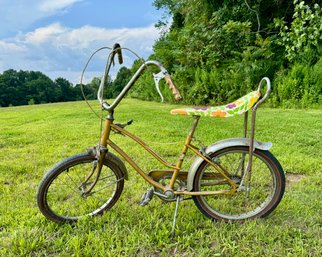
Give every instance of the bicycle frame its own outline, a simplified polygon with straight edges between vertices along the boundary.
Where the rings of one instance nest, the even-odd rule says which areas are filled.
[[[193,136],[199,120],[200,116],[193,116],[194,121],[185,141],[184,146],[178,159],[176,165],[172,165],[165,160],[152,149],[141,139],[118,125],[113,123],[113,115],[110,113],[105,122],[104,128],[101,139],[100,144],[100,149],[107,149],[107,147],[110,147],[116,151],[120,155],[150,184],[164,192],[168,190],[173,191],[174,195],[221,195],[223,194],[228,195],[233,194],[238,190],[238,185],[233,182],[228,176],[226,172],[209,158],[208,156],[203,154],[201,150],[192,144]],[[200,157],[213,166],[218,173],[229,183],[232,188],[228,190],[201,192],[193,192],[185,190],[184,191],[174,190],[174,184],[180,173],[186,154],[189,149],[196,155]],[[112,130],[120,134],[129,138],[141,146],[150,154],[162,164],[168,168],[172,169],[172,175],[169,184],[165,186],[161,184],[154,180],[143,171],[121,148],[110,139],[110,134]]]
[[[181,153],[175,165],[170,164],[160,156],[153,150],[141,139],[116,124],[113,123],[114,119],[113,115],[114,110],[146,68],[151,65],[160,68],[160,73],[154,76],[157,76],[157,81],[164,77],[177,100],[181,98],[180,94],[167,71],[160,63],[154,60],[150,60],[143,63],[136,72],[111,105],[104,101],[102,97],[104,82],[115,54],[120,52],[119,48],[115,48],[111,53],[98,91],[98,99],[101,104],[102,108],[109,112],[105,122],[103,132],[100,141],[99,162],[97,178],[99,177],[107,147],[111,147],[113,149],[119,154],[150,184],[164,192],[169,191],[175,195],[208,195],[225,194],[229,195],[234,194],[238,189],[240,187],[229,178],[229,173],[212,161],[210,157],[205,152],[192,144],[193,136],[199,120],[200,116],[193,116],[194,120],[190,131],[187,136]],[[228,190],[205,192],[197,192],[189,190],[174,190],[174,184],[179,175],[182,170],[182,165],[188,150],[192,151],[195,155],[200,157],[214,168],[231,187],[232,189]],[[111,131],[115,131],[120,134],[129,138],[141,146],[150,154],[161,163],[172,170],[172,174],[171,179],[168,185],[164,186],[156,181],[148,175],[118,146],[110,138]],[[259,105],[265,100],[268,95],[270,90],[270,85],[269,89],[263,98],[253,107],[252,124],[250,136],[249,154],[250,158],[246,170],[248,177],[248,182],[250,179],[250,175],[252,167],[252,155],[254,147],[254,131],[256,110]],[[244,137],[246,137],[247,131],[247,112],[245,113],[244,132]],[[96,182],[94,182],[93,185],[88,192],[95,186]],[[156,83],[157,88],[158,90],[158,84]],[[269,81],[265,78],[264,80]]]
[[[153,186],[146,191],[141,198],[140,205],[144,206],[149,203],[154,195],[166,202],[176,202],[172,227],[172,236],[174,235],[179,203],[184,200],[193,199],[196,206],[205,216],[215,220],[236,221],[265,217],[276,208],[282,197],[285,189],[285,175],[279,162],[269,151],[272,145],[270,142],[259,142],[254,139],[255,129],[256,110],[267,97],[271,89],[269,79],[264,76],[260,82],[257,91],[253,91],[230,104],[219,106],[203,108],[183,108],[171,110],[171,114],[192,115],[193,122],[175,164],[170,163],[151,148],[142,139],[125,129],[132,121],[123,124],[114,122],[114,110],[129,91],[146,68],[151,65],[159,68],[160,72],[153,75],[156,88],[162,100],[163,98],[159,85],[159,80],[164,78],[175,99],[179,101],[182,97],[172,78],[162,64],[154,60],[144,61],[116,98],[110,104],[103,99],[104,93],[104,86],[111,67],[114,63],[114,57],[118,56],[119,64],[123,63],[121,47],[117,43],[111,48],[106,47],[98,49],[94,54],[103,49],[111,49],[97,95],[101,108],[108,112],[105,122],[101,124],[101,136],[98,145],[87,149],[86,153],[77,154],[61,161],[48,171],[41,182],[37,194],[37,200],[40,211],[50,220],[60,223],[75,221],[85,216],[94,216],[100,214],[114,206],[120,197],[124,186],[124,180],[128,180],[128,172],[124,164],[125,160],[147,182]],[[206,146],[196,147],[194,135],[201,116],[219,117],[227,117],[234,116],[244,113],[244,124],[243,137],[227,138]],[[114,140],[111,133],[119,134],[139,145],[158,162],[158,166],[162,165],[164,169],[142,169]],[[184,164],[188,151],[193,154],[195,158],[187,170]],[[262,95],[261,86],[266,80],[266,93]],[[252,112],[250,128],[248,128],[248,111]],[[82,74],[81,81],[85,70],[93,54],[86,65]]]

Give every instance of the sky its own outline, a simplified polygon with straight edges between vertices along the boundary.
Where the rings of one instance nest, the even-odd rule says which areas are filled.
[[[0,73],[8,69],[41,71],[51,78],[64,77],[74,84],[78,83],[84,66],[87,60],[96,49],[106,46],[112,47],[117,41],[123,47],[131,48],[142,57],[147,58],[152,52],[153,43],[160,37],[160,31],[154,26],[166,12],[157,9],[152,5],[153,0],[34,0],[0,0]],[[94,76],[101,76],[108,51],[94,58],[93,64],[90,65],[86,74],[88,80]],[[130,54],[124,53],[125,64],[129,66],[134,60]]]

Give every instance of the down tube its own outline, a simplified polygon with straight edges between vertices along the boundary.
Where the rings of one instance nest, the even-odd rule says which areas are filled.
[[[158,183],[144,173],[142,169],[126,154],[123,150],[110,140],[107,140],[107,145],[108,145],[123,157],[138,173],[149,183],[157,188],[161,189],[161,190],[165,191],[165,187],[159,183]]]
[[[150,154],[162,164],[167,167],[172,169],[176,169],[176,166],[174,166],[169,163],[160,156],[152,149],[147,145],[146,145],[144,141],[138,137],[134,135],[128,131],[119,127],[114,124],[111,124],[111,127],[115,130],[119,132],[123,135],[128,137],[129,138],[134,141],[142,147]]]

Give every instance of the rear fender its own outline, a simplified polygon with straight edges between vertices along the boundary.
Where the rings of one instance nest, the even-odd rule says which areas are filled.
[[[250,146],[250,140],[247,138],[228,138],[230,139],[225,139],[217,142],[209,146],[204,151],[208,154],[210,154],[228,147],[239,146]],[[200,157],[198,155],[190,167],[188,172],[187,185],[187,189],[188,191],[192,191],[193,187],[193,181],[196,173],[199,167],[204,160]],[[264,150],[268,150],[272,147],[272,143],[270,142],[261,142],[254,140],[254,150],[257,149]]]

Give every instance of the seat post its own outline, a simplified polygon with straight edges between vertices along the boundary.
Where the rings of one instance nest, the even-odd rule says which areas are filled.
[[[191,138],[190,143],[192,139],[197,126],[200,118],[200,116],[196,115],[194,115],[193,118],[194,120],[192,126],[188,135],[188,137],[189,137]]]
[[[186,140],[180,156],[177,162],[175,171],[174,171],[169,185],[172,190],[174,185],[174,184],[180,170],[182,166],[182,164],[188,149],[188,147],[193,139],[193,136],[198,124],[200,117],[201,116],[195,115],[193,117],[193,123],[191,128],[186,138]]]

